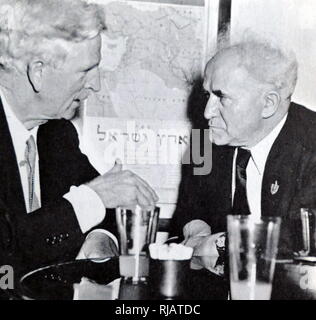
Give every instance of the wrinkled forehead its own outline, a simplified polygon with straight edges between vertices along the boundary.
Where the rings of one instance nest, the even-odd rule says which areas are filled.
[[[92,65],[96,65],[100,63],[101,57],[101,39],[100,35],[96,36],[96,37],[79,42],[75,42],[68,43],[68,54],[67,61],[80,61],[81,66],[89,68]]]
[[[82,52],[86,53],[90,60],[91,59],[97,61],[95,60],[100,60],[101,54],[101,36],[99,35],[91,39],[87,39],[83,41],[74,44],[74,48],[73,52],[78,58],[82,57]]]
[[[219,54],[215,55],[207,64],[205,68],[204,79],[204,83],[203,85],[205,89],[210,88],[211,84],[215,80],[219,78],[224,81],[229,79],[232,74],[239,73],[244,73],[244,71],[240,64],[240,60],[239,55],[233,52],[226,52]]]

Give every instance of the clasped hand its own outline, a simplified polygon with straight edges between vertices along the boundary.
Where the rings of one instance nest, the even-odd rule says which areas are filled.
[[[204,268],[218,275],[223,275],[224,269],[223,271],[224,266],[222,263],[218,265],[218,260],[220,257],[219,250],[225,250],[225,233],[223,232],[212,234],[210,226],[208,224],[201,220],[196,219],[186,224],[183,230],[184,239],[183,244],[191,247],[194,249],[193,256],[191,262],[191,269],[198,270]]]

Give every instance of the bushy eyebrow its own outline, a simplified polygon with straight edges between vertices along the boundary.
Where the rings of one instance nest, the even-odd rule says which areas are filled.
[[[212,93],[218,97],[223,97],[224,95],[224,93],[220,90],[213,90]]]
[[[100,63],[97,63],[83,70],[83,72],[88,72],[93,69],[99,66]]]

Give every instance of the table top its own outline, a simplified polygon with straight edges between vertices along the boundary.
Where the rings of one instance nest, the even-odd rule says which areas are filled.
[[[119,270],[119,262],[117,256],[101,263],[97,263],[90,260],[78,260],[56,264],[37,269],[23,276],[20,280],[20,296],[24,299],[47,300],[143,300],[163,299],[163,297],[158,297],[148,282],[142,282],[136,285],[124,282],[120,279]],[[304,299],[316,299],[315,290],[316,268],[315,264],[296,263],[290,262],[277,263],[272,294],[272,299]],[[191,270],[188,277],[187,289],[179,299],[198,300],[213,300],[218,299],[227,300],[228,292],[228,281],[223,278],[219,277],[204,269],[199,271]]]
[[[124,300],[142,300],[163,299],[155,295],[148,282],[142,282],[138,284],[133,284],[124,282],[120,279],[118,258],[114,257],[104,262],[94,262],[90,260],[79,260],[56,264],[37,269],[23,276],[20,281],[20,294],[23,299],[48,300],[113,300],[117,299]],[[205,270],[196,271],[192,270],[188,279],[188,288],[179,299],[202,300],[227,299],[227,294],[228,290],[227,281]]]
[[[112,258],[102,263],[96,263],[90,260],[79,260],[56,264],[37,269],[23,276],[20,281],[20,290],[21,294],[24,299],[55,300],[71,300],[81,298],[77,295],[85,292],[85,288],[88,284],[92,284],[88,289],[93,292],[93,287],[98,295],[99,288],[104,287],[104,288],[115,279],[119,278],[118,259],[116,258]],[[106,296],[107,299],[111,299],[111,297]]]

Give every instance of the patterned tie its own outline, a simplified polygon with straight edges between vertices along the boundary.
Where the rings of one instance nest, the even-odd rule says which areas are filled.
[[[39,209],[39,202],[37,197],[35,193],[34,186],[36,158],[36,146],[35,141],[33,136],[31,135],[29,139],[28,139],[26,143],[25,156],[25,162],[27,170],[29,191],[29,204],[30,212],[34,211],[38,209]]]
[[[246,183],[247,179],[246,170],[251,154],[249,150],[238,148],[237,159],[236,157],[235,186],[235,191],[233,203],[232,213],[236,215],[246,215],[250,214],[250,212],[247,197]]]

